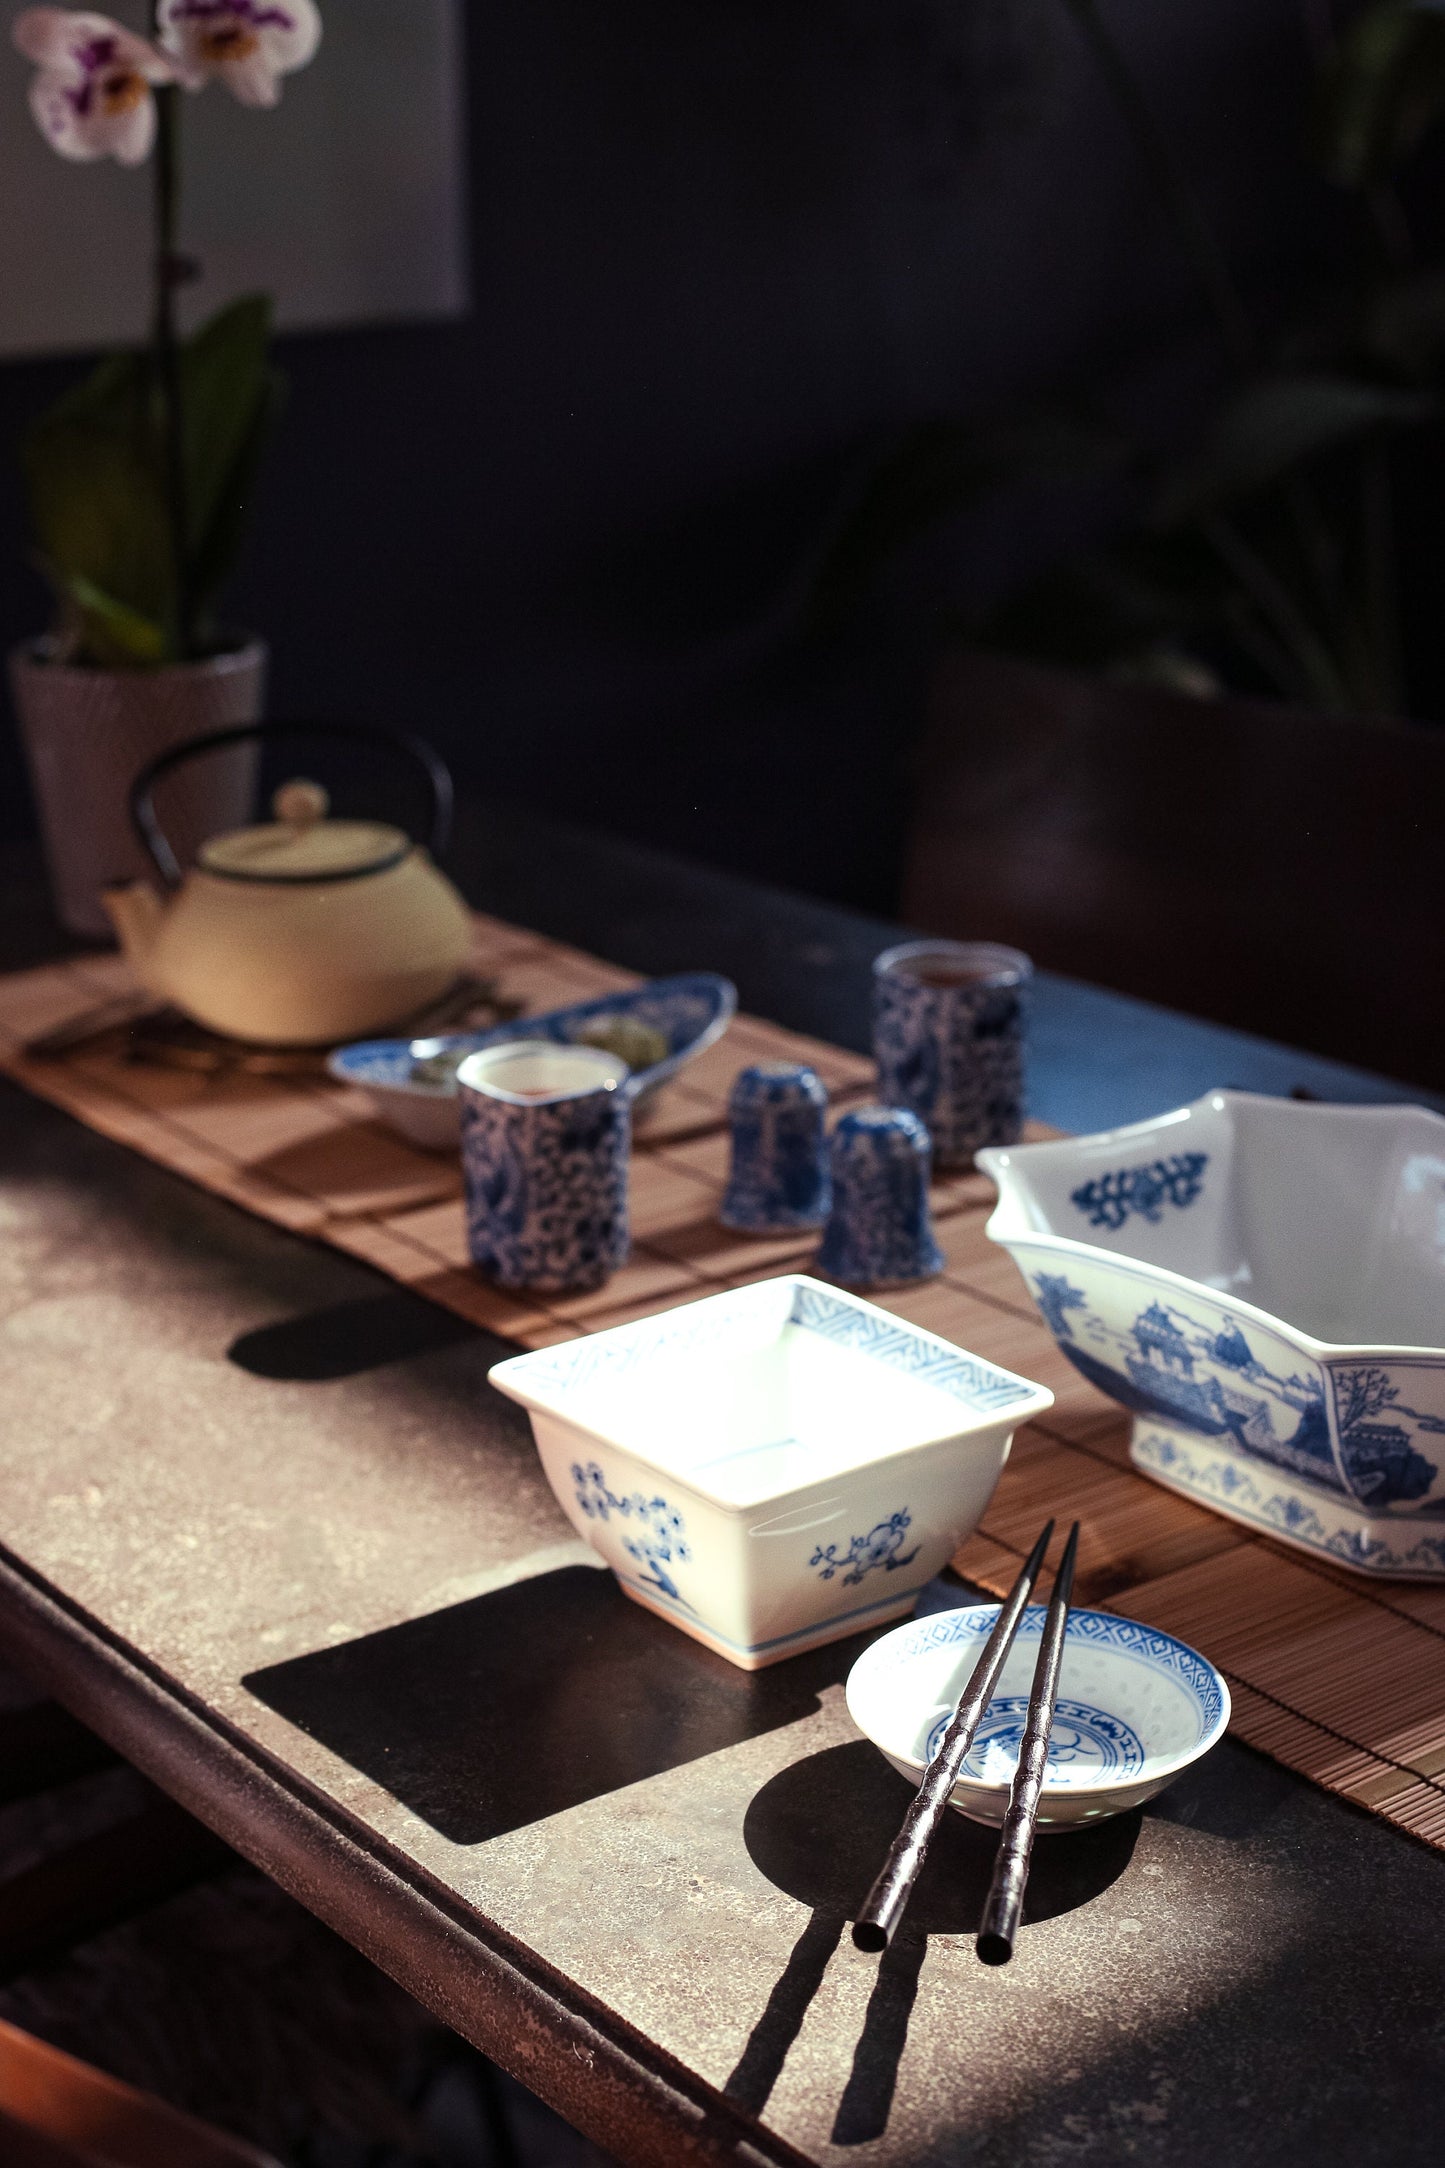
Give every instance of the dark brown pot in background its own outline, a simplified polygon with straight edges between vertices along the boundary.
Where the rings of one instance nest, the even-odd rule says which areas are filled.
[[[902,915],[927,932],[1016,944],[1039,965],[1432,1088],[1445,1088],[1445,879],[1445,730],[1407,723],[1322,715],[1259,699],[1203,699],[962,649],[946,655],[933,680],[906,857]]]
[[[132,780],[152,757],[177,743],[208,732],[257,720],[262,712],[267,651],[259,639],[208,660],[149,669],[108,670],[56,662],[48,640],[18,646],[10,656],[10,687],[31,773],[57,916],[70,932],[94,939],[114,938],[99,892],[110,883],[135,879],[151,870],[131,827],[127,799]],[[165,826],[184,863],[207,836],[246,823],[252,807],[259,750],[249,744],[190,763],[162,784],[158,796]]]

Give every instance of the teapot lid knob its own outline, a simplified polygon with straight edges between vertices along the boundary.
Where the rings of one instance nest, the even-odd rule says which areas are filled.
[[[290,780],[275,791],[272,801],[272,810],[276,818],[290,828],[303,833],[325,818],[329,810],[329,795],[322,785],[304,778]]]

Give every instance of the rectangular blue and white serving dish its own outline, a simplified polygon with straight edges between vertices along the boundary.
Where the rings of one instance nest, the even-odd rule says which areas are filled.
[[[1000,1199],[987,1233],[1010,1250],[1064,1356],[1134,1416],[1132,1460],[1163,1483],[1257,1530],[1367,1574],[1445,1580],[1445,1118],[1418,1107],[1306,1104],[1223,1090],[1148,1122],[1080,1138],[982,1152],[977,1163],[999,1183]]]
[[[545,1474],[572,1526],[609,1564],[627,1595],[747,1670],[903,1614],[978,1521],[996,1484],[1016,1427],[1053,1404],[1049,1392],[851,1294],[792,1274],[727,1292],[571,1343],[507,1359],[491,1370],[492,1383],[528,1408]]]

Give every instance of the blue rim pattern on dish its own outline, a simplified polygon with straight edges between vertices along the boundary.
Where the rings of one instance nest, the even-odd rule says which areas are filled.
[[[1350,1515],[1332,1509],[1328,1495],[1306,1500],[1293,1488],[1273,1488],[1267,1469],[1250,1470],[1231,1455],[1212,1451],[1208,1439],[1196,1440],[1162,1427],[1136,1426],[1131,1452],[1134,1462],[1194,1499],[1224,1505],[1232,1516],[1288,1542],[1355,1569],[1406,1578],[1445,1577],[1445,1536],[1419,1532],[1419,1523],[1397,1522],[1407,1540],[1396,1545],[1377,1533],[1384,1521],[1368,1532]]]
[[[930,1384],[980,1414],[996,1412],[1036,1395],[1037,1386],[872,1308],[858,1306],[822,1286],[804,1281],[794,1286],[786,1322],[808,1330]],[[749,1289],[735,1305],[714,1297],[610,1334],[588,1337],[524,1357],[528,1382],[535,1389],[557,1395],[572,1392],[599,1374],[621,1375],[665,1350],[678,1353],[700,1350],[728,1335],[741,1312],[752,1315],[756,1291]]]
[[[1074,1608],[1069,1615],[1066,1640],[1103,1646],[1144,1661],[1163,1671],[1184,1687],[1198,1708],[1199,1737],[1186,1751],[1191,1756],[1222,1729],[1228,1712],[1223,1682],[1217,1670],[1193,1648],[1162,1630],[1112,1614]],[[899,1665],[926,1648],[982,1642],[997,1620],[1000,1607],[992,1603],[929,1615],[898,1636],[890,1656]],[[1041,1638],[1048,1607],[1033,1604],[1026,1608],[1015,1638],[1022,1643]]]

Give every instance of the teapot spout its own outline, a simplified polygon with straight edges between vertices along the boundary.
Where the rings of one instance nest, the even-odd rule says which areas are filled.
[[[102,901],[115,929],[123,955],[149,991],[160,994],[163,990],[155,982],[153,968],[158,935],[165,916],[165,907],[153,888],[145,881],[110,886],[102,892]]]

